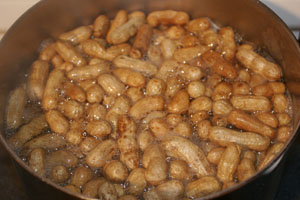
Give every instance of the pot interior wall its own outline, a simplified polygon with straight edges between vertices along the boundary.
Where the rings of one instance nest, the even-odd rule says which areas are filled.
[[[266,48],[273,58],[282,66],[285,79],[291,87],[292,104],[293,108],[294,132],[297,130],[300,117],[300,104],[297,87],[300,79],[300,59],[299,48],[296,41],[291,34],[285,24],[270,11],[266,12],[267,8],[258,1],[254,0],[166,0],[88,0],[46,0],[39,3],[22,16],[7,33],[2,40],[0,47],[0,112],[2,113],[0,122],[1,138],[4,141],[4,120],[7,97],[10,90],[18,84],[20,80],[24,80],[24,74],[27,73],[31,64],[37,57],[37,51],[41,42],[46,39],[55,37],[62,32],[70,29],[79,25],[90,24],[97,15],[102,14],[106,14],[112,18],[119,9],[125,9],[130,11],[137,10],[141,10],[148,12],[155,10],[169,9],[182,10],[188,12],[192,18],[206,16],[219,23],[226,26],[231,26],[247,40]],[[21,164],[21,160],[10,150],[13,157]],[[8,145],[4,142],[4,144],[8,149]]]

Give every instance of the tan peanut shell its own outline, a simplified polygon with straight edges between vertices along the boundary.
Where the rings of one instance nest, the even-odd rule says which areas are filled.
[[[148,75],[154,75],[157,71],[157,67],[149,62],[138,59],[131,58],[127,56],[123,55],[117,57],[113,60],[113,64],[120,68],[129,68]]]
[[[244,130],[261,134],[267,136],[271,138],[274,138],[276,133],[276,130],[263,123],[257,119],[256,118],[255,116],[252,116],[242,111],[238,110],[233,110],[235,111],[231,111],[228,116],[228,122],[235,126],[236,127]]]
[[[42,105],[45,110],[49,110],[57,108],[59,95],[59,89],[62,89],[65,78],[64,72],[60,70],[55,69],[50,72],[50,73],[45,87],[42,101]]]
[[[28,77],[28,90],[27,88],[29,98],[32,100],[41,100],[43,97],[44,90],[48,76],[49,72],[49,64],[45,61],[38,60],[34,62],[31,67],[31,71]]]
[[[187,139],[183,138],[179,136],[169,136],[168,138],[164,140],[161,144],[163,148],[166,152],[168,156],[172,156],[172,157],[186,161],[191,168],[197,175],[198,176],[212,175],[215,173],[214,170],[208,161],[203,151],[196,145]]]
[[[65,61],[72,63],[76,66],[82,66],[86,65],[86,61],[84,57],[80,54],[76,48],[67,42],[59,41],[57,41],[55,45],[56,45],[55,48],[57,52],[63,59]]]
[[[272,107],[271,103],[269,99],[263,96],[257,96],[239,95],[235,95],[231,97],[230,101],[234,108],[246,111],[253,111],[251,112],[258,111],[270,111]]]
[[[221,185],[217,179],[215,177],[211,176],[203,176],[197,180],[189,183],[187,184],[185,189],[185,193],[188,198],[198,198],[217,191],[221,190]]]
[[[136,133],[137,129],[136,124],[133,119],[132,119],[125,115],[123,115],[119,117],[118,124],[118,131],[120,135],[117,142],[118,142],[118,147],[121,153],[120,154],[120,160],[131,170],[138,167],[139,165],[139,161],[140,159],[138,150],[139,150],[138,144],[136,140]]]
[[[281,77],[281,71],[279,66],[272,62],[268,61],[263,57],[254,52],[251,46],[247,45],[241,45],[238,49],[236,56],[239,61],[246,67],[257,73],[261,75],[267,79],[272,81],[277,80]]]
[[[49,125],[50,129],[54,132],[58,134],[65,135],[69,129],[69,123],[67,119],[63,116],[63,114],[56,110],[50,110],[45,114],[46,120]]]
[[[129,111],[129,115],[137,119],[141,119],[143,117],[148,113],[152,111],[156,111],[163,110],[164,108],[164,99],[160,96],[148,96],[150,97],[145,97],[136,102],[130,109]]]
[[[92,28],[89,26],[80,26],[68,32],[63,33],[59,35],[59,39],[63,40],[68,41],[74,44],[78,44],[83,41],[89,39],[92,34]]]
[[[86,161],[89,166],[93,168],[98,168],[104,166],[107,161],[111,160],[113,155],[116,153],[117,149],[117,143],[114,141],[110,139],[103,141],[99,144],[92,150],[88,153],[86,157]]]
[[[251,149],[259,151],[263,151],[267,149],[268,148],[270,143],[270,139],[268,137],[258,134],[251,132],[241,132],[226,128],[214,126],[210,128],[209,138],[212,142],[216,142],[218,144],[222,146],[226,146],[231,143],[233,142],[242,145],[246,146]]]
[[[9,138],[9,143],[14,149],[18,149],[20,148],[27,142],[34,137],[40,134],[41,134],[42,130],[46,128],[48,125],[46,121],[45,116],[44,114],[43,114],[33,119],[27,124],[21,127],[13,136]]]
[[[44,149],[42,148],[37,148],[32,151],[31,152],[28,159],[29,165],[30,168],[36,173],[42,176],[45,175],[46,161],[46,153]]]
[[[80,67],[77,67],[67,73],[67,76],[70,80],[79,81],[77,82],[86,80],[95,79],[101,74],[106,73],[109,71],[109,63],[105,61],[101,61],[103,62],[97,64],[84,66]]]
[[[143,168],[134,168],[130,173],[127,180],[129,184],[129,186],[127,188],[127,192],[131,194],[136,195],[140,194],[144,189],[145,187],[146,189],[147,183],[145,177],[145,169]]]
[[[218,163],[217,173],[217,177],[223,182],[228,182],[233,181],[234,177],[234,173],[235,173],[239,163],[240,159],[240,151],[239,147],[235,144],[229,144],[226,148],[221,157]]]
[[[147,20],[148,24],[154,27],[160,24],[166,25],[168,24],[181,25],[185,24],[189,21],[189,17],[187,13],[180,11],[168,10],[164,10],[162,11],[154,11],[149,14],[147,18]]]

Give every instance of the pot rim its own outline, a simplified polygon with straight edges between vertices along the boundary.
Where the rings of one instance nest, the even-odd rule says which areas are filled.
[[[283,157],[290,147],[295,140],[299,128],[300,120],[295,127],[295,130],[293,130],[293,134],[285,144],[284,149],[266,166],[248,179],[244,181],[238,183],[230,187],[197,199],[200,200],[214,199],[220,197],[237,190],[260,177],[265,175],[267,170],[273,166],[277,161]],[[4,136],[4,134],[0,134],[0,140],[2,144],[8,152],[13,159],[23,168],[32,175],[47,184],[74,197],[87,200],[94,200],[97,198],[91,198],[87,197],[82,194],[76,193],[61,186],[53,182],[49,179],[41,176],[37,174],[17,155],[8,144],[7,140]],[[262,2],[258,0],[247,0],[252,2],[258,6],[266,12],[284,28],[287,33],[287,37],[291,39],[296,47],[300,57],[300,48],[295,36],[288,27],[278,15]],[[37,3],[29,9],[20,17],[18,19],[9,29],[3,37],[0,44],[5,41],[7,36],[14,28],[16,26],[20,23],[22,23],[22,19],[32,12],[40,6],[43,5],[46,0]]]

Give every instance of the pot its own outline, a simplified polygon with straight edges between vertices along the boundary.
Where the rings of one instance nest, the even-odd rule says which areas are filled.
[[[0,137],[2,143],[16,162],[17,167],[21,172],[21,176],[25,182],[28,189],[29,193],[34,193],[39,195],[32,195],[33,199],[89,199],[81,195],[76,194],[56,185],[50,181],[37,176],[9,147],[6,141],[6,137],[4,133],[5,123],[4,119],[7,102],[8,93],[24,79],[24,74],[27,73],[32,62],[37,58],[38,49],[42,41],[48,38],[56,37],[65,30],[69,30],[77,26],[90,24],[94,18],[101,13],[105,13],[112,18],[119,9],[125,9],[129,11],[140,10],[147,12],[155,10],[170,9],[187,11],[193,19],[202,16],[206,16],[210,18],[215,22],[233,27],[246,40],[265,48],[276,61],[281,65],[286,83],[291,95],[293,111],[293,135],[290,139],[285,148],[268,166],[251,178],[228,189],[212,194],[200,199],[210,199],[220,197],[239,189],[241,190],[248,184],[255,181],[255,179],[265,176],[278,165],[294,139],[300,122],[300,100],[299,96],[300,76],[300,50],[297,42],[293,35],[288,28],[280,18],[258,0],[169,0],[111,0],[107,1],[103,0],[43,0],[26,12],[10,29],[3,38],[0,45],[0,110],[1,114],[0,127],[1,132]]]

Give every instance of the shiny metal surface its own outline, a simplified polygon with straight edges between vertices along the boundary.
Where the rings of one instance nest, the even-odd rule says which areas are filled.
[[[33,174],[29,168],[24,164],[8,146],[5,140],[4,130],[5,126],[4,120],[7,97],[8,92],[19,83],[23,79],[31,64],[37,57],[37,53],[40,43],[45,39],[55,37],[62,32],[76,26],[86,24],[90,24],[97,15],[102,14],[108,14],[111,18],[119,9],[134,10],[141,10],[147,12],[164,9],[184,10],[190,14],[192,18],[203,16],[208,16],[213,20],[225,26],[231,26],[237,30],[245,39],[265,48],[278,63],[282,66],[284,77],[291,92],[292,104],[294,110],[293,114],[294,136],[299,125],[300,117],[300,93],[298,87],[300,84],[300,51],[296,40],[285,24],[270,10],[257,0],[163,0],[66,0],[43,0],[23,15],[12,27],[3,38],[0,44],[0,110],[1,114],[0,127],[1,132],[0,139],[11,155],[20,165],[28,171]],[[209,199],[221,196],[237,189],[252,181],[257,177],[263,175],[264,171],[263,170],[247,181],[240,183],[233,187],[208,196],[201,199]],[[87,199],[82,196],[73,194],[54,184],[47,180],[41,179],[45,182],[55,188],[73,196],[62,196],[62,199],[74,199],[74,195],[80,199]],[[277,157],[279,158],[288,148]],[[270,164],[273,165],[276,161]]]

